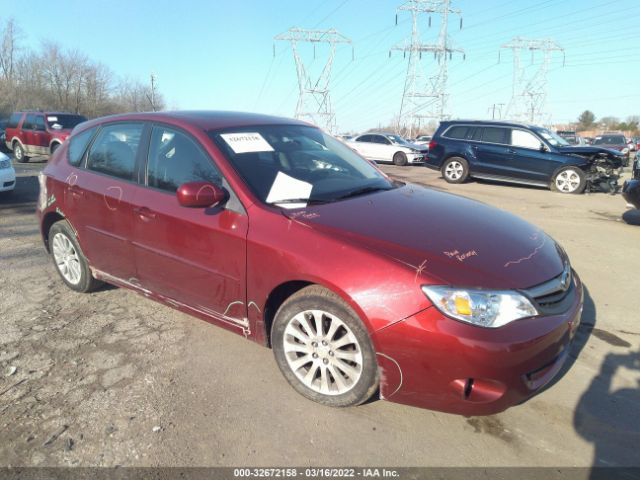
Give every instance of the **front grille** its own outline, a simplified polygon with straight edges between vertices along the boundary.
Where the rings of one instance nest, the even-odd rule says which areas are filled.
[[[3,187],[7,187],[11,186],[16,182],[14,181],[10,181],[8,182],[4,182]]]
[[[559,313],[568,310],[575,293],[575,284],[571,269],[567,262],[562,273],[550,280],[534,287],[525,290],[525,292],[537,305],[544,313]]]

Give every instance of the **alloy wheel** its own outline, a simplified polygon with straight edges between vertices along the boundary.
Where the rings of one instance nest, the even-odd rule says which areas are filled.
[[[76,285],[80,282],[82,273],[80,259],[74,246],[68,237],[62,233],[56,233],[52,240],[52,252],[57,267],[63,277],[71,284]]]
[[[361,377],[363,370],[363,359],[362,350],[356,337],[349,327],[337,316],[322,310],[306,310],[295,315],[288,323],[284,331],[283,342],[284,351],[288,366],[305,386],[316,392],[327,395],[341,395],[351,390]]]
[[[581,182],[580,176],[575,170],[571,169],[567,169],[558,174],[555,181],[556,186],[558,190],[565,193],[569,193],[573,192],[577,190]]]
[[[456,161],[452,161],[446,166],[445,170],[445,174],[449,179],[453,180],[457,180],[461,178],[464,172],[464,168],[462,164]]]

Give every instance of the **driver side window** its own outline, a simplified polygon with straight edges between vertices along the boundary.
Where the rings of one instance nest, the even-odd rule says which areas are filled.
[[[154,126],[152,133],[147,166],[147,185],[156,188],[169,192],[175,193],[181,184],[194,181],[204,181],[221,185],[222,177],[219,171],[210,158],[194,140],[182,132],[161,126]]]
[[[517,129],[513,129],[511,137],[511,145],[513,146],[537,150],[540,149],[541,141],[534,135],[529,132],[522,130]]]

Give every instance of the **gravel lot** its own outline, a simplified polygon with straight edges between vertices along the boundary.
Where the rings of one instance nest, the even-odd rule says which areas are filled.
[[[13,196],[0,198],[0,466],[188,466],[386,465],[391,466],[553,466],[640,465],[640,321],[638,287],[640,228],[621,221],[626,206],[621,197],[602,194],[567,196],[540,189],[471,182],[454,186],[446,184],[437,173],[421,167],[384,167],[385,171],[399,178],[468,196],[515,213],[538,225],[563,244],[588,289],[583,323],[574,346],[571,367],[557,383],[530,401],[495,416],[466,418],[377,401],[356,408],[337,410],[313,404],[292,391],[279,372],[268,349],[122,289],[106,288],[88,295],[72,293],[59,279],[41,243],[34,211],[37,197],[37,175],[45,163],[36,159],[26,165],[17,165],[19,181]]]

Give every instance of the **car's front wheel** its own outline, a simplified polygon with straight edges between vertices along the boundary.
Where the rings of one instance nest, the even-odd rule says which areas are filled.
[[[67,286],[75,291],[85,293],[93,290],[99,286],[101,282],[95,279],[92,274],[87,260],[81,250],[73,230],[66,220],[57,221],[50,229],[49,234],[49,243],[53,261],[57,271]]]
[[[369,399],[377,389],[379,380],[375,354],[366,329],[353,310],[334,293],[320,286],[310,286],[301,290],[285,301],[276,314],[272,329],[271,341],[277,364],[286,379],[294,389],[307,398],[327,406],[342,407],[358,405]]]
[[[29,157],[26,156],[25,151],[23,147],[20,143],[16,142],[13,149],[15,159],[20,163],[25,163],[29,161]]]
[[[441,168],[441,172],[444,179],[449,183],[459,184],[464,182],[469,177],[469,166],[467,161],[460,157],[451,157],[445,161]]]
[[[579,194],[583,192],[586,187],[586,175],[582,170],[576,167],[568,167],[559,171],[554,177],[551,186],[552,190],[569,194]]]
[[[405,166],[408,164],[408,160],[406,154],[403,152],[396,152],[393,157],[393,163],[398,166]]]

